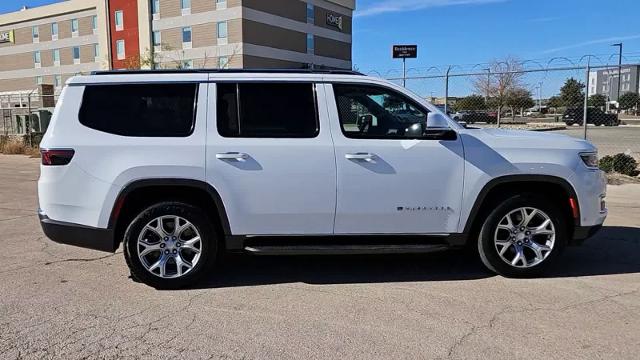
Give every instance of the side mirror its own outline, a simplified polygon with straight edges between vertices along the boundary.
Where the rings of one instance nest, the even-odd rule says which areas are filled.
[[[449,124],[444,115],[440,114],[441,113],[430,112],[427,117],[427,129],[435,128],[442,129],[446,129],[450,128]]]

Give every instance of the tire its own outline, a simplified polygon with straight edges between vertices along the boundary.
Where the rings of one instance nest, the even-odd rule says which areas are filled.
[[[218,250],[218,238],[209,219],[201,209],[184,203],[174,202],[157,203],[143,211],[130,223],[125,233],[124,244],[124,254],[126,262],[134,279],[158,289],[180,289],[191,285],[199,280],[213,268]],[[177,217],[178,230],[175,225]],[[148,253],[144,254],[146,249]]]
[[[505,200],[491,211],[485,220],[480,232],[478,242],[478,252],[483,263],[489,270],[506,277],[532,277],[544,273],[554,262],[564,249],[567,242],[567,229],[564,216],[557,205],[539,196],[532,194],[521,194],[509,198]],[[528,227],[523,232],[518,220],[523,217],[522,208],[527,209],[527,216],[532,216]],[[507,215],[510,215],[513,224],[518,225],[515,233],[510,233],[504,227]],[[551,223],[541,230],[537,230],[541,234],[535,235],[526,233],[544,224],[547,219]],[[507,239],[504,246],[500,245],[496,239],[502,240]],[[522,254],[526,260],[517,260],[513,266],[513,262],[518,256],[522,258]],[[540,250],[542,245],[551,250]],[[539,253],[532,249],[537,245]],[[504,250],[503,256],[500,255],[499,250]],[[552,230],[554,231],[554,235],[547,234]],[[535,208],[537,213],[532,212]]]

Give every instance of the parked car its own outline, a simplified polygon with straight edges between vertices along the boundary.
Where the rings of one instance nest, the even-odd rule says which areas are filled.
[[[603,112],[600,108],[588,108],[587,117],[587,124],[593,124],[597,126],[617,126],[620,124],[620,120],[616,114],[611,114]],[[567,126],[571,126],[575,124],[583,125],[584,109],[582,108],[568,108],[563,115],[563,119]]]
[[[598,169],[596,149],[590,142],[559,135],[496,129],[465,129],[419,97],[390,82],[349,72],[205,70],[100,72],[71,78],[61,93],[51,123],[41,143],[42,163],[38,185],[40,222],[46,236],[56,242],[111,252],[123,244],[125,260],[134,278],[157,288],[176,288],[188,286],[212,271],[221,252],[267,255],[391,253],[423,253],[468,247],[475,248],[486,268],[505,276],[537,276],[555,262],[566,245],[578,244],[598,231],[606,217],[604,174]]]
[[[451,118],[456,121],[468,123],[469,124],[473,124],[477,122],[482,122],[492,124],[497,122],[497,112],[475,111],[471,110],[469,111],[460,111],[455,113],[451,115]]]

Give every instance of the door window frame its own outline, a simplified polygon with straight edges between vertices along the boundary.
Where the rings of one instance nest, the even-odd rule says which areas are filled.
[[[424,137],[402,137],[380,136],[355,136],[345,131],[342,120],[340,111],[340,107],[336,90],[337,85],[355,86],[363,88],[370,88],[383,90],[392,94],[400,97],[410,105],[416,108],[425,114],[425,126],[427,120],[428,114],[436,111],[434,111],[416,101],[409,96],[393,88],[379,84],[355,82],[332,82],[328,84],[331,85],[333,96],[333,100],[336,106],[338,125],[345,138],[357,140],[400,140],[398,141],[407,140],[431,140]],[[449,127],[453,130],[453,127]]]
[[[235,135],[231,136],[227,135],[223,135],[220,131],[220,125],[216,110],[215,118],[216,120],[216,131],[218,135],[224,138],[253,139],[315,139],[319,137],[321,130],[318,91],[317,87],[322,83],[313,80],[307,81],[241,81],[215,81],[216,89],[216,96],[214,100],[216,104],[216,109],[217,109],[219,97],[219,84],[234,84],[236,87],[237,116],[240,123],[241,119],[241,111],[242,107],[239,86],[243,84],[306,84],[311,85],[314,105],[315,131],[312,136],[257,136]]]

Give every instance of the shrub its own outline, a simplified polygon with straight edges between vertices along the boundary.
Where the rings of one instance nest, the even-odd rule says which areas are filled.
[[[599,160],[599,167],[604,171],[608,173],[614,172],[630,176],[636,176],[639,174],[637,161],[631,156],[623,153],[619,153],[612,156],[606,156]]]
[[[4,137],[0,143],[0,153],[5,154],[17,154],[28,155],[34,157],[39,156],[39,151],[37,147],[30,147],[20,138],[12,138]]]

